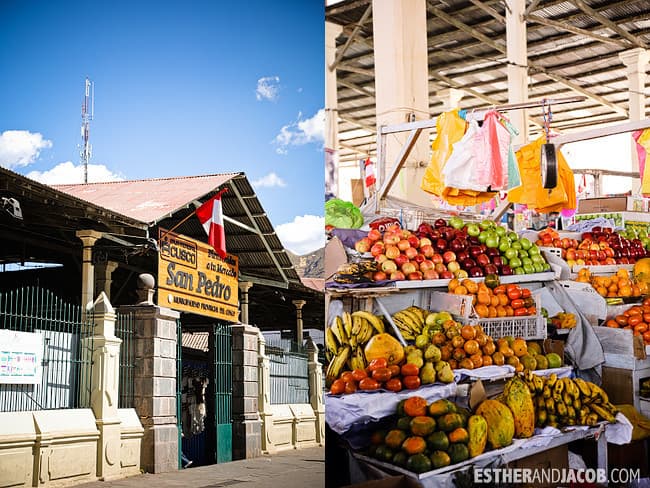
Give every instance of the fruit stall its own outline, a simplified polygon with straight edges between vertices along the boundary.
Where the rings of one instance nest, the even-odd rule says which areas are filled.
[[[515,234],[490,221],[466,222],[453,217],[420,224],[415,232],[385,225],[383,233],[373,228],[355,242],[350,261],[342,264],[327,286],[328,302],[326,419],[337,443],[347,448],[352,473],[366,472],[371,465],[375,472],[408,474],[425,486],[447,486],[473,468],[498,462],[510,465],[565,446],[579,439],[592,439],[596,445],[598,466],[607,466],[607,442],[628,443],[632,427],[614,403],[632,403],[638,410],[642,403],[642,386],[647,379],[644,337],[644,312],[650,320],[650,301],[640,271],[645,254],[632,239],[599,228],[583,234],[549,232]],[[631,398],[610,400],[607,384],[620,367],[630,367],[637,386]],[[603,387],[575,375],[580,370],[589,370],[595,363],[603,363]],[[582,312],[584,302],[600,311],[596,316]],[[599,354],[582,356],[577,352],[595,347]],[[626,337],[605,337],[602,332]]]

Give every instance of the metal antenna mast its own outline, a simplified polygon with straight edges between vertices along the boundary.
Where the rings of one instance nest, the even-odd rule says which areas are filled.
[[[88,183],[88,164],[92,154],[92,147],[89,142],[90,128],[90,121],[92,121],[94,116],[94,84],[86,76],[85,83],[85,93],[82,105],[82,120],[81,133],[83,144],[80,153],[81,159],[84,169],[84,183]]]

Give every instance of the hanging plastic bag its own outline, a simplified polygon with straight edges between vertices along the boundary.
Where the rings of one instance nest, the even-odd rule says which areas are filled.
[[[465,120],[459,114],[458,109],[443,113],[437,118],[436,125],[437,135],[432,144],[432,154],[430,163],[426,169],[421,184],[421,188],[425,191],[441,197],[444,187],[443,177],[441,172],[452,152],[452,146],[462,138],[466,130],[467,124]]]
[[[636,140],[638,146],[640,146],[644,149],[645,153],[645,163],[649,162],[648,154],[650,154],[650,129],[645,129],[638,137]],[[650,170],[647,164],[645,164],[641,176],[642,179],[641,192],[644,196],[650,196]],[[640,171],[641,169],[641,162],[639,162]]]
[[[499,190],[506,189],[507,183],[506,177],[508,148],[510,143],[510,133],[504,126],[499,123],[501,116],[497,111],[491,110],[486,113],[484,117],[484,121],[477,139],[477,143],[474,147],[477,156],[482,162],[478,165],[476,179],[481,186],[495,190]]]
[[[474,150],[474,146],[476,143],[476,137],[479,133],[479,127],[477,122],[473,120],[469,122],[467,130],[461,139],[453,145],[453,150],[442,172],[445,187],[450,187],[460,189],[469,189],[477,191],[482,191],[487,188],[484,186],[480,186],[476,180],[479,163]]]
[[[519,133],[516,128],[512,125],[508,119],[503,118],[502,122],[509,132],[510,134],[510,141],[508,147],[508,151],[507,186],[508,190],[517,187],[521,185],[521,179],[514,149],[512,143],[512,141]]]

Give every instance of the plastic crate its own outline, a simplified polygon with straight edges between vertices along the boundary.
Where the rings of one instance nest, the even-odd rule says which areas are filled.
[[[475,314],[472,304],[473,297],[468,295],[458,295],[445,292],[431,291],[428,298],[428,310],[435,311],[446,311],[457,317],[468,319]]]
[[[481,325],[485,333],[495,339],[507,336],[517,337],[521,337],[525,339],[545,339],[547,335],[546,319],[540,315],[535,316],[513,317],[493,318],[471,319],[469,323]]]

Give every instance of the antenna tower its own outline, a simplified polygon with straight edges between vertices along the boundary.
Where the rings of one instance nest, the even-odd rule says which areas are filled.
[[[88,77],[85,78],[85,93],[82,105],[82,123],[81,130],[82,142],[83,144],[80,153],[81,159],[84,169],[84,183],[88,183],[88,164],[92,154],[92,146],[89,142],[90,128],[90,121],[92,121],[94,116],[94,83],[90,81]]]

